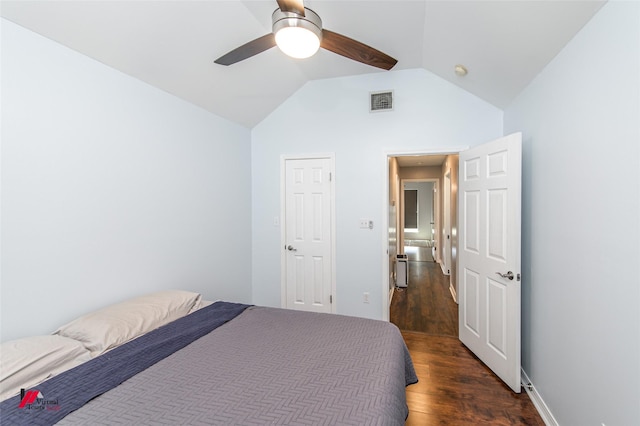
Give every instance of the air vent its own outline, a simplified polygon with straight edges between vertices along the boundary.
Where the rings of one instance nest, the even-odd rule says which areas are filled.
[[[384,91],[380,92],[370,92],[370,112],[391,111],[393,110],[393,91]]]

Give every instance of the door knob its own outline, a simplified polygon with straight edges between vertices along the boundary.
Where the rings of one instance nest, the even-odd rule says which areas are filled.
[[[503,274],[499,272],[496,272],[496,274],[501,276],[502,278],[506,278],[510,280],[512,280],[514,279],[514,275],[512,271],[509,271],[505,274]]]
[[[291,245],[288,245],[287,248],[287,250],[291,251],[295,251],[294,252],[298,250],[296,249]]]

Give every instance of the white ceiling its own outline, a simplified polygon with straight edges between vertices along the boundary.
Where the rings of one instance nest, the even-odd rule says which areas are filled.
[[[424,167],[441,166],[445,161],[448,155],[437,155],[413,155],[397,156],[398,166],[402,168],[409,167]]]
[[[95,1],[3,1],[0,11],[5,18],[216,114],[250,128],[259,122],[308,81],[312,80],[385,71],[355,62],[324,50],[307,60],[295,60],[287,57],[275,48],[229,67],[213,64],[216,58],[245,43],[271,31],[271,14],[277,6],[274,0],[248,1],[215,0],[197,1]],[[505,107],[575,35],[602,5],[604,1],[366,1],[306,0],[305,5],[321,15],[325,28],[341,33],[385,52],[399,61],[394,70],[424,68],[501,108]],[[455,64],[464,64],[470,72],[465,78],[453,73]]]

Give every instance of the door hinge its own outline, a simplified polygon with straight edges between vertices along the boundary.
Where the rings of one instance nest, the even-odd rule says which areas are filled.
[[[332,180],[332,172],[329,172],[329,182],[333,181]]]
[[[332,304],[333,299],[331,294],[330,296],[330,304]]]

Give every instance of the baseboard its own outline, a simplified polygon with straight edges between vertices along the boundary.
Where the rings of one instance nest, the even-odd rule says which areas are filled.
[[[523,386],[541,417],[544,422],[546,426],[559,426],[559,425],[546,404],[527,375],[525,371],[521,367],[521,379]]]
[[[457,305],[458,303],[457,298],[457,294],[455,289],[452,284],[451,286],[450,284],[449,289],[451,294],[453,298],[454,302],[456,302]]]
[[[443,262],[440,262],[440,265],[443,275],[448,276],[451,274],[449,273],[447,273],[447,269],[446,271],[445,266]]]

